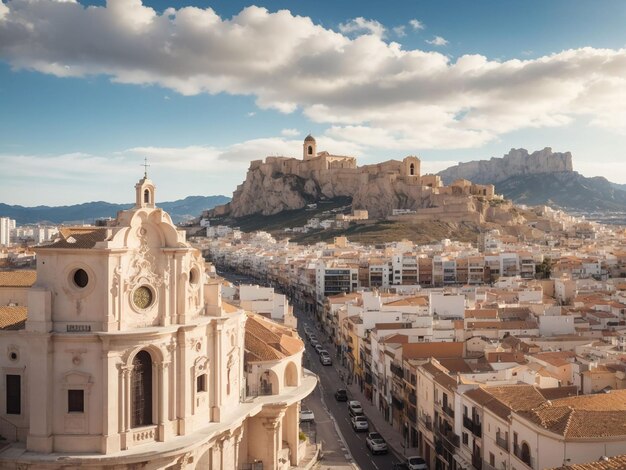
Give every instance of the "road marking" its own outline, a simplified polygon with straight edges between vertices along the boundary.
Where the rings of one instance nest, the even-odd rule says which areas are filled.
[[[373,466],[377,469],[380,468],[373,462],[375,461],[371,460]]]

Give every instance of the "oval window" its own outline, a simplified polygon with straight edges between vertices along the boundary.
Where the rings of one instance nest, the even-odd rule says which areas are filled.
[[[88,275],[86,271],[82,269],[77,269],[74,273],[73,277],[73,281],[76,286],[80,288],[82,288],[86,287],[89,281],[89,279]]]

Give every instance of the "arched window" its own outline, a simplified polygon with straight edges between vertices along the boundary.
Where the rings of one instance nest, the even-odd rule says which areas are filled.
[[[147,188],[144,192],[144,203],[150,203],[150,192]]]
[[[530,448],[529,447],[528,443],[524,442],[523,442],[521,446],[521,455],[520,457],[523,462],[530,466],[531,462]]]
[[[139,427],[153,424],[152,419],[152,360],[150,355],[147,351],[143,350],[137,354],[133,360],[133,365],[131,389],[132,399],[132,427]]]
[[[313,148],[310,144],[307,149],[307,153],[308,155],[312,155],[313,153]]]
[[[415,175],[415,167],[414,163],[411,163],[409,169],[409,173],[411,176]]]

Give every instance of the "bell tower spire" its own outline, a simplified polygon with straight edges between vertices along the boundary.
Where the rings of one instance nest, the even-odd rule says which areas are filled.
[[[155,190],[156,188],[154,184],[148,177],[147,170],[150,166],[147,162],[147,157],[145,157],[142,165],[144,168],[144,177],[135,185],[136,191],[136,201],[135,208],[155,208]]]

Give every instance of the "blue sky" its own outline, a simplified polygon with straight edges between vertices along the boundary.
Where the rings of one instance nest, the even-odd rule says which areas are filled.
[[[363,164],[417,153],[427,170],[437,171],[455,162],[500,156],[517,147],[573,152],[575,169],[587,176],[601,175],[626,184],[626,158],[622,149],[626,125],[626,2],[620,1],[409,1],[291,1],[244,3],[229,2],[118,0],[81,2],[1,0],[0,7],[0,171],[0,202],[25,205],[78,203],[92,200],[131,201],[133,184],[141,175],[140,162],[148,156],[161,201],[193,195],[230,194],[243,179],[249,161],[276,154],[300,156],[300,142],[309,131],[318,138],[318,147],[336,153],[356,155]]]

